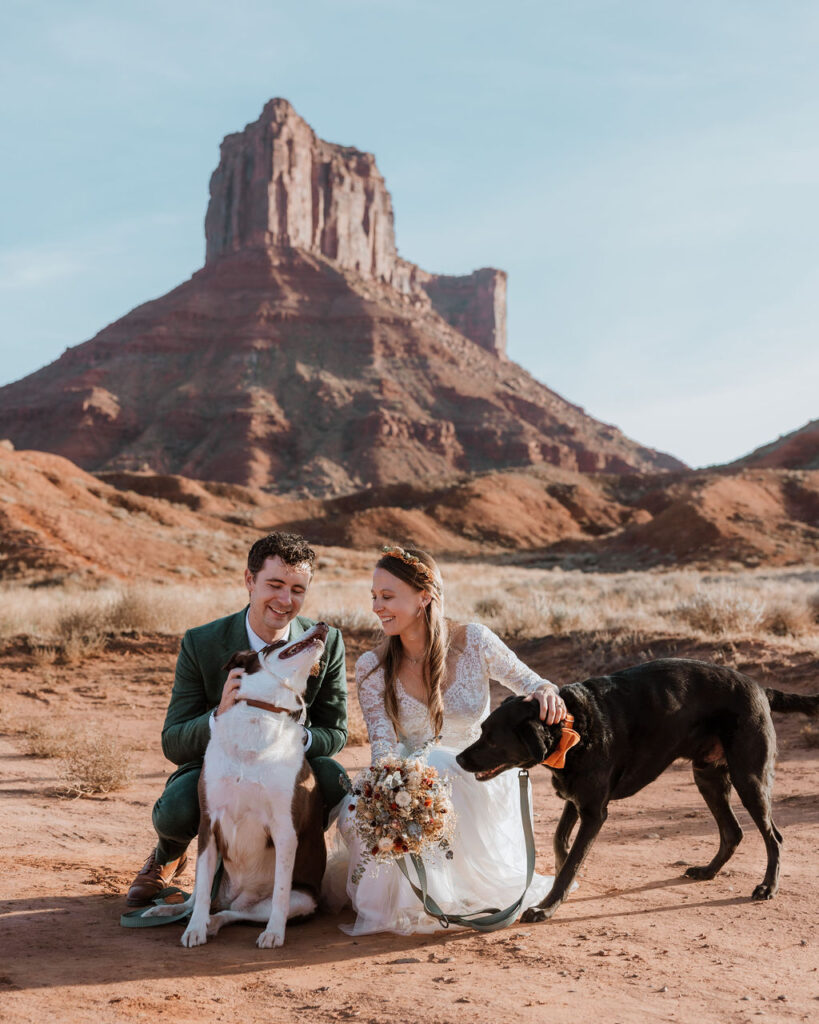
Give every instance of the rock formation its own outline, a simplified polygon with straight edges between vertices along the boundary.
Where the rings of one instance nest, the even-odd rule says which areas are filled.
[[[488,267],[463,277],[430,274],[397,256],[392,200],[372,154],[321,140],[285,99],[277,98],[268,102],[257,121],[222,141],[220,162],[210,181],[210,200],[206,217],[206,262],[210,263],[229,253],[251,248],[292,247],[320,255],[363,278],[387,283],[402,294],[429,302],[444,319],[471,340],[502,358],[506,348],[506,274]]]
[[[37,373],[0,389],[0,433],[19,447],[55,452],[92,471],[139,470],[255,486],[279,493],[340,494],[407,480],[429,484],[499,468],[550,463],[568,470],[614,472],[680,469],[679,461],[637,444],[548,389],[503,355],[505,274],[486,268],[462,278],[430,275],[396,256],[390,197],[370,155],[322,142],[284,100],[273,100],[256,123],[225,140],[207,214],[207,264],[188,281],[157,300],[145,303]]]
[[[0,580],[32,583],[124,579],[129,582],[195,579],[214,582],[235,581],[250,538],[272,528],[301,531],[315,544],[331,547],[321,555],[363,575],[370,570],[372,552],[385,542],[409,538],[439,555],[482,559],[500,555],[530,564],[611,571],[674,565],[709,567],[815,565],[819,548],[819,470],[745,470],[734,473],[703,472],[675,474],[589,475],[545,465],[474,475],[445,486],[423,487],[412,481],[338,497],[289,499],[248,487],[141,472],[110,472],[92,476],[61,457],[41,452],[15,450],[0,440]]]
[[[728,468],[744,468],[757,467],[764,468],[819,469],[819,420],[815,420],[794,431],[780,437],[776,440],[758,448],[749,454],[730,464]]]

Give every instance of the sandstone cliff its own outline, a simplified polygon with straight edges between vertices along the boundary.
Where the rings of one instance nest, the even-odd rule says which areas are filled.
[[[205,267],[169,294],[139,307],[47,367],[0,390],[0,433],[21,448],[41,449],[65,456],[87,470],[146,470],[261,487],[279,493],[337,494],[409,480],[431,484],[497,468],[549,463],[569,470],[620,472],[682,468],[677,460],[641,446],[557,395],[502,355],[506,276],[488,268],[462,278],[430,275],[396,256],[390,197],[370,155],[321,141],[284,100],[269,102],[260,120],[225,141],[207,216],[208,255]]]
[[[488,267],[464,277],[430,274],[397,256],[392,200],[372,154],[321,140],[285,99],[277,98],[267,102],[259,119],[222,142],[220,162],[210,181],[210,200],[206,217],[206,260],[210,264],[226,254],[250,248],[293,247],[322,256],[363,278],[385,282],[403,294],[428,303],[466,337],[499,356],[506,354],[506,274]]]

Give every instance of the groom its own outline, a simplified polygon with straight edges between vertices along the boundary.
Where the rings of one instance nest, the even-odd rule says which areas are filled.
[[[227,677],[223,667],[235,650],[259,649],[273,642],[296,638],[314,623],[299,614],[313,576],[315,553],[301,536],[276,531],[252,544],[243,578],[249,595],[249,604],[239,612],[188,631],[182,641],[173,688],[162,734],[162,748],[166,757],[180,767],[170,777],[153,810],[153,823],[159,841],[127,893],[127,904],[134,907],[146,905],[185,868],[187,846],[197,834],[199,822],[198,781],[209,736],[211,717],[222,713],[234,705],[240,684],[240,670],[233,670]],[[325,805],[325,816],[345,795],[338,779],[343,770],[330,756],[343,749],[347,736],[345,651],[340,631],[331,627],[316,675],[310,677],[304,699],[307,709],[303,741]]]

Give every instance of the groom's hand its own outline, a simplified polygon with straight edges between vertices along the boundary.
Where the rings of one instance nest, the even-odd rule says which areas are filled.
[[[216,712],[216,717],[237,703],[237,696],[245,670],[241,668],[234,668],[229,673],[223,688],[221,699]]]

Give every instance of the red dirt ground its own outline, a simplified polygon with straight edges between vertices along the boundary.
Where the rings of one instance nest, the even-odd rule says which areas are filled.
[[[816,789],[819,752],[804,745],[802,716],[776,716],[780,747],[775,794],[775,818],[785,837],[781,891],[775,901],[756,905],[748,897],[764,870],[763,842],[742,808],[737,809],[747,837],[726,870],[709,884],[683,879],[684,865],[708,860],[717,845],[716,829],[685,764],[677,763],[641,794],[611,807],[610,817],[586,864],[578,889],[551,922],[482,935],[452,931],[436,937],[379,935],[351,939],[337,928],[342,917],[322,915],[289,931],[283,949],[261,951],[254,945],[259,926],[233,926],[199,950],[180,947],[181,926],[131,932],[118,927],[124,891],[151,846],[150,809],[170,769],[157,747],[177,644],[166,637],[113,641],[105,653],[78,668],[34,669],[22,641],[0,655],[0,793],[0,864],[3,880],[0,983],[2,1019],[10,1024],[55,1020],[63,1024],[111,1024],[218,1021],[269,1024],[353,1020],[378,1024],[493,1024],[503,1021],[630,1024],[647,1020],[704,1023],[815,1020],[819,1007],[817,940],[819,805]],[[71,800],[51,795],[59,774],[57,761],[25,756],[21,728],[56,719],[67,725],[90,721],[116,736],[135,754],[137,774],[129,788],[105,797]],[[759,681],[802,692],[818,690],[814,661],[797,652],[787,658],[750,647],[732,653],[742,669],[756,665]],[[560,807],[544,770],[533,776],[539,871],[552,871],[551,835]],[[571,679],[571,652],[565,642],[530,642],[522,652],[532,664],[563,682]],[[351,770],[366,764],[366,747],[345,749],[340,759]],[[190,868],[182,884],[193,884]]]

